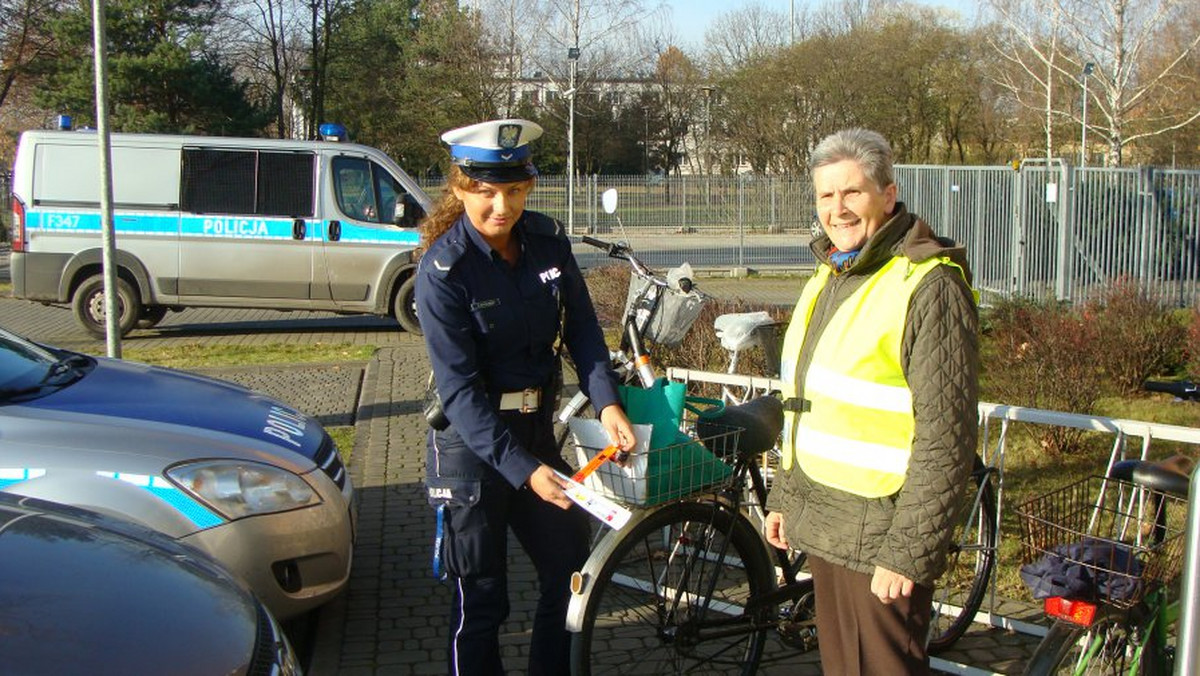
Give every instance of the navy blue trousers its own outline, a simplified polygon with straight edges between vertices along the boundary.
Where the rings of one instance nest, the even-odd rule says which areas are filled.
[[[453,592],[449,646],[449,675],[486,676],[503,673],[498,634],[509,613],[507,574],[508,533],[510,529],[536,568],[539,591],[527,668],[529,674],[564,675],[569,673],[570,634],[565,628],[571,574],[581,568],[589,552],[589,516],[577,506],[565,511],[542,500],[530,488],[515,489],[468,449],[452,428],[430,434],[425,478],[433,504],[444,505],[440,556]],[[553,427],[549,411],[529,414],[504,413],[512,432],[542,461],[568,474],[571,468],[560,458],[553,442]]]

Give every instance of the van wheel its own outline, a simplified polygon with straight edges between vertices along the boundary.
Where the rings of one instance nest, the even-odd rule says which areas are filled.
[[[418,336],[423,334],[417,317],[415,295],[416,274],[413,274],[402,283],[395,296],[393,303],[393,314],[403,329],[409,333]]]
[[[142,306],[140,314],[136,323],[136,328],[141,329],[149,329],[155,327],[165,317],[169,309],[165,306],[153,305],[155,306]]]
[[[106,337],[104,289],[104,275],[93,275],[85,280],[76,290],[72,300],[72,308],[75,317],[85,330],[101,339]],[[132,330],[138,319],[138,310],[141,306],[137,293],[130,284],[123,279],[117,279],[118,332],[123,337]]]

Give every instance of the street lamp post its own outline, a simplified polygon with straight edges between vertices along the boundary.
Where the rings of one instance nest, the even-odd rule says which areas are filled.
[[[648,116],[649,106],[642,106],[643,113],[644,129],[643,145],[644,155],[644,175],[648,178],[650,172],[649,167],[649,145]]]
[[[702,154],[703,168],[705,174],[711,174],[711,137],[710,133],[711,121],[711,101],[714,90],[714,87],[706,85],[701,87],[705,100],[704,123],[704,137],[703,141],[704,149]]]
[[[309,140],[317,138],[317,130],[320,123],[317,119],[319,115],[318,104],[318,89],[319,85],[318,70],[318,40],[317,25],[319,0],[310,0],[311,14],[311,39],[312,43],[311,64],[312,75],[311,80],[311,89],[310,93],[311,103],[310,119],[307,125],[307,136]]]
[[[574,234],[574,197],[575,175],[575,162],[574,141],[577,65],[580,52],[578,45],[568,49],[569,71],[569,88],[565,93],[568,98],[569,110],[568,139],[567,184],[567,228],[568,234]]]
[[[1081,130],[1080,167],[1087,167],[1087,119],[1088,97],[1088,79],[1094,70],[1094,63],[1087,61],[1082,72],[1082,94],[1083,92],[1081,123]]]

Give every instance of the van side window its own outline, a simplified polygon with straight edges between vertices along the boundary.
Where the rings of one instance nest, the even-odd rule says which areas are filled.
[[[379,222],[379,210],[371,174],[371,164],[367,159],[340,156],[334,158],[332,162],[336,197],[339,209],[349,218],[369,222]]]
[[[342,156],[334,158],[333,167],[336,196],[340,210],[352,219],[374,223],[395,224],[397,204],[403,204],[401,197],[406,194],[401,184],[382,166],[366,159]]]
[[[194,148],[184,148],[182,156],[181,207],[185,212],[284,217],[313,217],[313,189],[314,155],[310,153]]]

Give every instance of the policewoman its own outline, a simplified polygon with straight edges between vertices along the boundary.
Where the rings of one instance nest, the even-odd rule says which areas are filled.
[[[552,421],[560,341],[569,351],[581,381],[611,439],[625,451],[633,450],[634,432],[621,407],[604,339],[583,279],[560,223],[524,208],[537,176],[528,144],[543,134],[538,124],[517,118],[475,124],[442,134],[442,141],[449,145],[452,165],[441,201],[422,226],[423,253],[416,283],[416,303],[438,393],[449,427],[429,432],[425,485],[438,522],[434,564],[453,586],[447,673],[478,676],[504,673],[497,634],[509,611],[507,584],[507,539],[510,528],[537,570],[539,593],[527,669],[530,674],[568,674],[570,637],[565,628],[570,576],[587,559],[590,518],[564,494],[565,481],[554,472],[571,473],[555,446]]]

